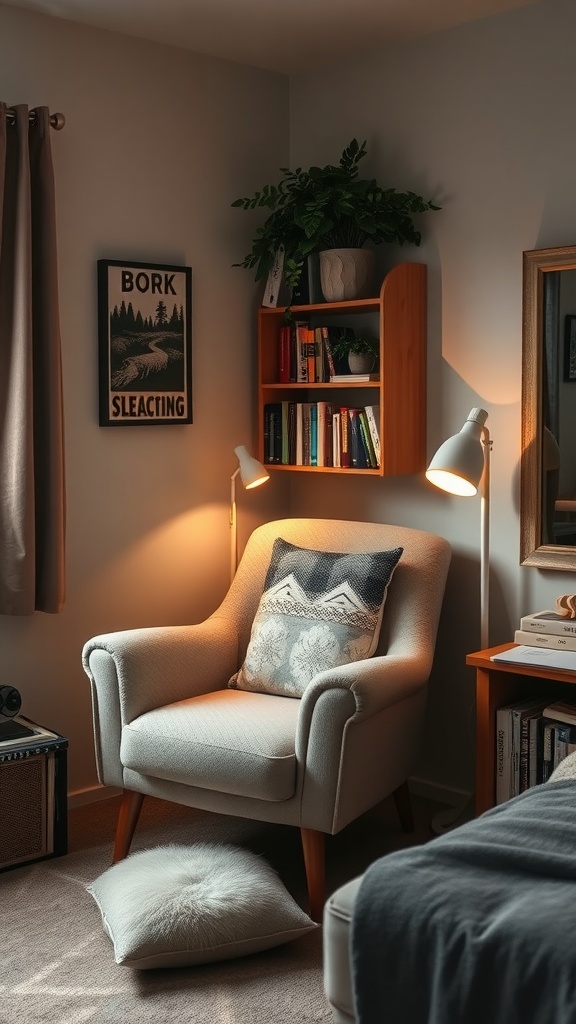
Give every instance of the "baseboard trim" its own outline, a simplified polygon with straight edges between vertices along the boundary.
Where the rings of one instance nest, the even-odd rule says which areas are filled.
[[[94,786],[82,788],[68,793],[67,803],[69,810],[100,801],[107,800],[120,795],[122,791],[120,788],[98,784]]]
[[[455,807],[460,805],[464,806],[473,795],[470,791],[464,790],[449,786],[431,782],[428,780],[416,777],[411,777],[408,781],[410,792],[416,795]]]

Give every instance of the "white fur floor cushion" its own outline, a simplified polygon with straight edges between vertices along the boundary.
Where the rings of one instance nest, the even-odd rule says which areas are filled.
[[[296,938],[318,927],[296,904],[271,866],[254,853],[229,846],[213,844],[198,844],[192,847],[172,845],[133,854],[108,869],[87,887],[100,909],[104,928],[114,944],[115,961],[119,964],[142,969],[192,965],[245,955],[272,947]]]

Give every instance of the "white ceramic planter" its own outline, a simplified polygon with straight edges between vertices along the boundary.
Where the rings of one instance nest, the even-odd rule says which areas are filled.
[[[358,249],[332,249],[323,251],[319,253],[321,290],[326,301],[343,301],[361,298],[370,297],[374,274],[374,251],[369,249],[362,248]]]

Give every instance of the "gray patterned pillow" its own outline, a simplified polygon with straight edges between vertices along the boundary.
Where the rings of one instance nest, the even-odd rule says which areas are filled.
[[[321,671],[370,657],[377,645],[387,588],[403,551],[401,547],[387,551],[352,554],[316,551],[298,547],[278,537],[274,544],[262,595],[254,621],[244,665],[229,681],[229,687],[300,698],[312,679]]]

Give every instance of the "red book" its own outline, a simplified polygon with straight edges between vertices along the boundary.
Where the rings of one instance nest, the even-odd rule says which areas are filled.
[[[279,330],[279,383],[289,383],[290,381],[291,330],[290,326],[281,326]]]

